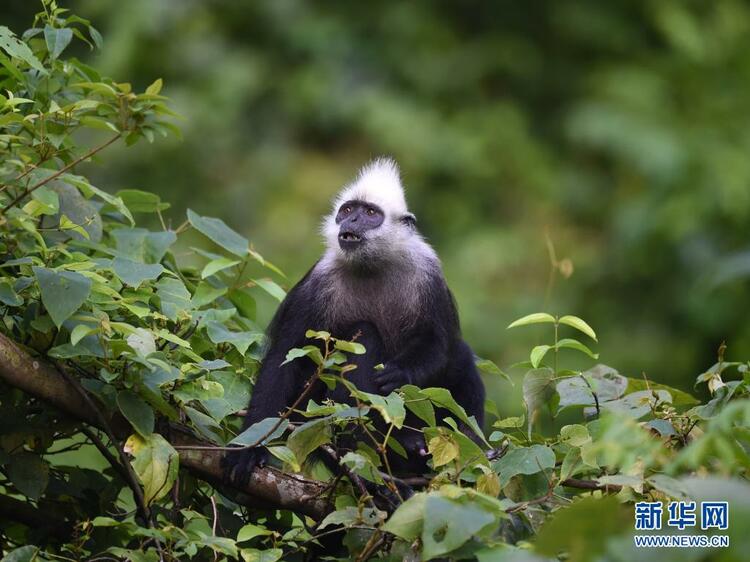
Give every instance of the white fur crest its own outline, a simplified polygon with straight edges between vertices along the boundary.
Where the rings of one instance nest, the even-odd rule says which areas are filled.
[[[344,187],[334,201],[333,208],[324,220],[321,229],[326,241],[327,249],[319,265],[320,270],[326,270],[338,264],[358,262],[365,259],[371,263],[382,262],[396,263],[413,271],[439,269],[439,261],[434,251],[411,225],[405,224],[402,220],[408,210],[396,163],[391,158],[379,158],[362,168],[354,182]],[[358,200],[375,204],[381,208],[385,216],[381,226],[368,232],[366,244],[362,251],[344,252],[340,247],[338,241],[339,227],[336,222],[336,216],[341,205],[349,200]]]
[[[354,182],[343,189],[337,197],[334,206],[336,211],[345,201],[356,200],[365,201],[379,206],[387,216],[401,216],[408,212],[403,187],[400,180],[399,168],[392,158],[378,158],[362,168]]]

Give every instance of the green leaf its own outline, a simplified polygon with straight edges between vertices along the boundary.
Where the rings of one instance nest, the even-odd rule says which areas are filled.
[[[163,497],[169,492],[177,477],[179,465],[179,457],[177,451],[160,434],[151,434],[146,437],[134,434],[129,437],[125,445],[125,450],[134,457],[132,465],[143,486],[144,492],[144,499],[147,505]]]
[[[87,115],[79,118],[80,123],[85,127],[95,129],[114,132],[119,133],[120,132],[116,125],[110,121],[104,118]]]
[[[294,348],[290,349],[286,356],[285,361],[281,364],[283,365],[300,358],[309,356],[318,365],[322,364],[323,358],[320,349],[312,344],[303,348]]]
[[[671,403],[672,399],[670,393],[664,390],[646,390],[630,393],[618,399],[600,403],[601,410],[618,412],[637,419],[651,412],[657,401],[661,403]]]
[[[117,404],[121,412],[134,428],[142,437],[146,438],[152,434],[154,429],[154,413],[152,409],[146,402],[133,392],[128,390],[123,390],[118,393],[117,398]]]
[[[426,388],[421,391],[427,397],[437,406],[446,409],[456,416],[461,421],[469,426],[474,431],[477,436],[481,438],[488,447],[491,446],[487,443],[483,432],[473,417],[470,418],[465,411],[453,398],[449,391],[443,388]]]
[[[401,388],[401,392],[404,397],[406,408],[430,426],[436,426],[435,410],[433,405],[427,395],[423,394],[419,388],[413,385],[406,385]]]
[[[475,362],[477,368],[482,374],[502,377],[510,383],[513,384],[511,377],[500,369],[494,362],[488,359],[483,359],[477,358],[476,363]]]
[[[272,548],[263,550],[253,549],[241,549],[240,554],[244,562],[276,562],[282,558],[284,551],[279,548]]]
[[[3,557],[2,562],[41,562],[41,558],[38,557],[39,548],[32,545],[27,545],[14,549]]]
[[[191,296],[180,279],[164,278],[157,283],[157,295],[160,300],[160,307],[163,314],[173,321],[177,320],[180,313],[184,311],[188,311],[192,309]]]
[[[493,427],[504,429],[514,428],[515,429],[519,429],[523,427],[525,420],[525,416],[521,415],[522,416],[514,416],[501,419],[498,420],[493,423]]]
[[[170,205],[161,201],[161,199],[157,194],[134,189],[119,190],[116,195],[119,197],[132,213],[153,213],[168,209]]]
[[[628,381],[614,369],[605,365],[600,364],[576,376],[562,378],[557,381],[556,388],[559,398],[557,412],[572,406],[593,406],[595,402],[593,393],[595,392],[600,404],[621,397],[628,386]]]
[[[553,557],[564,551],[569,560],[584,562],[598,560],[605,552],[610,539],[622,534],[626,529],[633,527],[632,515],[612,496],[601,498],[587,497],[574,503],[568,507],[558,509],[551,518],[546,521],[540,530],[535,542],[540,553],[546,556]]]
[[[43,186],[33,192],[32,193],[32,199],[36,200],[40,205],[40,214],[53,215],[58,213],[60,208],[60,202],[58,193],[46,186]]]
[[[206,282],[201,282],[196,289],[192,297],[192,304],[196,309],[211,303],[228,292],[226,287],[216,288]]]
[[[339,350],[358,355],[363,355],[366,351],[365,347],[361,344],[355,342],[343,340],[336,340],[334,343],[334,347]]]
[[[293,452],[289,448],[284,445],[279,445],[275,446],[268,446],[266,450],[290,468],[291,472],[301,472],[302,469]]]
[[[259,332],[233,332],[226,328],[223,324],[214,321],[207,324],[207,332],[210,339],[214,344],[225,343],[229,343],[234,346],[241,355],[244,355],[250,345],[262,341],[265,336]]]
[[[141,228],[122,228],[113,230],[111,234],[115,241],[115,245],[119,255],[142,263],[159,263],[163,258],[169,248],[177,239],[175,232],[171,231],[150,232]]]
[[[265,536],[272,535],[274,531],[271,531],[263,527],[251,523],[243,526],[238,532],[237,536],[236,541],[239,542],[247,541],[259,536]]]
[[[212,442],[223,443],[223,431],[220,425],[210,416],[202,412],[188,406],[183,406],[183,410],[187,415],[194,428],[205,438]]]
[[[379,413],[386,423],[392,424],[397,428],[401,428],[406,417],[406,413],[403,399],[398,393],[394,392],[387,396],[383,396],[354,390],[353,394],[370,404]]]
[[[399,506],[383,526],[383,530],[411,542],[418,538],[421,535],[424,523],[427,494],[423,492],[418,492]]]
[[[430,516],[425,518],[422,533],[422,557],[427,560],[449,553],[461,546],[485,528],[496,524],[497,517],[486,510],[478,503],[469,502],[463,503],[433,493],[427,496],[423,510]]]
[[[555,323],[555,317],[547,313],[533,313],[516,320],[507,327],[508,329],[516,327],[540,323]]]
[[[266,418],[250,426],[228,443],[231,445],[239,445],[243,446],[258,445],[264,445],[269,442],[281,437],[289,426],[288,420],[283,420],[279,423],[280,418],[275,417],[273,418]],[[268,434],[270,430],[278,424],[278,426],[272,433]],[[269,435],[260,442],[261,438],[267,434]]]
[[[10,455],[6,466],[9,478],[16,488],[24,495],[33,500],[39,499],[47,487],[49,479],[49,466],[40,456],[24,451]]]
[[[230,228],[220,219],[209,217],[203,217],[188,209],[187,214],[189,223],[196,229],[222,248],[239,257],[243,258],[249,254],[249,244],[248,240],[235,231]]]
[[[223,397],[224,389],[220,383],[206,379],[204,376],[196,380],[184,383],[173,391],[173,396],[183,403],[187,403],[193,400],[199,400],[201,401],[213,399],[219,399]]]
[[[591,439],[588,430],[585,426],[578,424],[570,424],[562,427],[560,431],[560,441],[574,447],[580,447],[591,441]]]
[[[91,326],[84,324],[78,324],[72,331],[70,337],[70,341],[71,345],[76,346],[82,339],[90,334],[94,333],[99,329],[95,326]]]
[[[566,348],[576,350],[581,352],[595,360],[598,359],[599,355],[590,350],[587,346],[578,341],[574,339],[569,338],[565,338],[558,341],[557,346],[558,349],[562,348]]]
[[[256,302],[253,296],[244,290],[233,289],[229,291],[228,296],[229,299],[243,317],[252,320],[254,320],[256,316]]]
[[[435,467],[439,467],[449,463],[458,457],[459,453],[459,447],[457,443],[447,435],[441,434],[429,440],[428,445],[428,451],[433,457],[433,463]]]
[[[44,29],[44,35],[46,43],[51,59],[57,59],[59,56],[70,43],[73,36],[73,30],[70,28],[54,28],[48,25],[46,25]]]
[[[23,42],[18,39],[8,27],[4,26],[0,26],[0,49],[4,50],[10,57],[22,60],[43,74],[48,75],[47,71],[38,59],[34,55],[30,48]]]
[[[79,273],[64,271],[57,271],[41,267],[32,267],[39,284],[43,303],[53,321],[58,328],[74,313],[78,310],[88,297],[91,291],[92,281]]]
[[[523,396],[527,411],[528,419],[528,432],[531,433],[531,428],[534,418],[534,413],[550,402],[555,395],[555,373],[550,369],[546,367],[528,371],[524,376],[523,383]]]
[[[591,337],[594,341],[598,341],[596,335],[594,331],[585,321],[578,317],[569,315],[567,315],[560,318],[558,322],[561,324],[567,325],[574,328]]]
[[[59,221],[58,229],[61,231],[70,231],[75,232],[82,236],[85,239],[90,239],[89,233],[80,225],[74,222],[70,219],[64,214],[61,214]]]
[[[520,474],[534,474],[555,467],[555,454],[552,449],[546,446],[536,444],[529,447],[522,447],[510,450],[501,458],[493,463],[495,470],[499,473],[501,480],[501,486],[504,487],[510,480],[514,476]]]
[[[155,280],[164,272],[164,267],[160,264],[145,264],[133,261],[129,259],[120,257],[116,257],[113,261],[113,269],[116,274],[125,284],[137,289],[144,281]]]
[[[163,83],[162,79],[158,78],[150,85],[146,89],[145,93],[151,95],[158,95],[162,89]]]
[[[687,392],[662,384],[642,379],[638,379],[627,377],[627,388],[626,393],[649,389],[654,390],[666,390],[671,396],[673,406],[693,406],[701,402]]]
[[[6,305],[16,307],[22,305],[24,301],[15,291],[8,281],[2,281],[0,284],[0,302]]]
[[[309,454],[321,445],[330,442],[331,438],[331,434],[330,419],[322,418],[310,421],[296,428],[287,441],[287,445],[294,453],[300,465],[306,459]]]
[[[539,365],[546,354],[553,347],[548,345],[538,345],[533,348],[530,354],[530,360],[532,367],[536,369]]]
[[[223,386],[224,392],[222,398],[209,399],[202,401],[203,405],[208,413],[219,422],[228,415],[239,411],[246,407],[250,398],[250,382],[246,377],[238,376],[235,372],[229,371],[213,371],[210,377]]]
[[[377,467],[370,458],[363,454],[356,453],[349,451],[340,460],[341,464],[346,466],[353,472],[369,481],[383,484],[383,479],[379,472]]]
[[[273,281],[269,279],[264,278],[262,279],[253,279],[252,281],[258,286],[270,295],[276,299],[280,302],[283,301],[286,296],[286,292],[277,284]]]
[[[201,278],[205,279],[218,272],[241,263],[240,260],[236,260],[224,257],[220,257],[209,262],[203,269],[201,273]]]
[[[128,345],[136,352],[138,356],[145,359],[150,354],[155,352],[156,350],[155,338],[152,332],[143,328],[136,328],[133,333],[128,336],[126,340]]]

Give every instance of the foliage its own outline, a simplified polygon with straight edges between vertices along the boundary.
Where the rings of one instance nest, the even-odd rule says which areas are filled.
[[[20,38],[0,27],[1,129],[0,299],[3,313],[2,332],[39,358],[50,361],[109,411],[120,413],[134,431],[123,443],[111,433],[66,417],[9,385],[0,385],[0,508],[8,501],[18,509],[0,509],[0,545],[6,560],[283,560],[301,560],[323,541],[331,558],[528,560],[568,553],[573,560],[629,559],[633,500],[683,498],[731,499],[731,549],[716,553],[717,559],[740,560],[750,545],[750,488],[747,484],[750,410],[750,364],[727,361],[721,348],[717,363],[696,379],[707,385],[712,398],[703,405],[688,393],[642,379],[627,378],[605,364],[574,372],[560,365],[562,354],[579,354],[586,362],[599,357],[581,338],[598,339],[592,327],[578,316],[535,313],[513,322],[510,327],[552,328],[553,339],[532,349],[528,360],[521,363],[525,417],[502,417],[488,401],[492,430],[488,437],[444,389],[406,386],[384,397],[359,391],[347,381],[348,355],[366,352],[359,343],[339,340],[311,325],[309,346],[290,350],[286,361],[314,361],[321,381],[348,386],[353,404],[300,402],[298,410],[307,421],[293,424],[287,417],[265,420],[239,434],[241,411],[247,403],[262,352],[263,336],[256,319],[256,301],[262,293],[281,300],[283,275],[224,221],[188,211],[186,222],[171,230],[161,218],[167,204],[154,194],[131,189],[109,194],[78,173],[78,166],[120,139],[129,144],[174,130],[159,80],[138,95],[128,84],[112,82],[74,58],[63,58],[72,39],[98,45],[101,37],[87,22],[46,1],[32,28]],[[331,480],[329,514],[321,520],[248,502],[235,503],[226,492],[179,469],[179,448],[170,442],[169,422],[180,420],[211,445],[266,446],[282,469]],[[408,411],[424,421],[431,471],[409,482],[390,472],[388,457],[404,453],[392,432],[403,426]],[[549,436],[539,433],[544,412],[577,418]],[[342,469],[335,477],[311,460],[315,450],[332,453]],[[343,434],[360,436],[357,449],[338,457],[336,444]],[[155,231],[135,226],[141,216],[163,226]],[[503,374],[492,362],[481,362],[484,373]],[[436,421],[436,410],[449,412],[442,424]],[[459,431],[458,422],[472,429],[472,438]],[[181,259],[186,248],[201,261]],[[379,431],[372,419],[381,419],[387,429]]]
[[[740,0],[691,1],[677,0],[538,0],[534,2],[369,2],[274,0],[187,2],[176,0],[65,0],[106,32],[102,50],[91,54],[81,47],[78,56],[110,75],[130,77],[143,88],[161,75],[178,111],[186,117],[183,140],[112,150],[106,167],[90,170],[94,184],[146,188],[172,203],[173,220],[180,221],[187,207],[222,218],[266,251],[292,279],[298,279],[321,253],[316,227],[333,194],[371,157],[387,153],[401,163],[410,206],[441,258],[461,312],[463,329],[478,354],[502,364],[520,355],[533,339],[501,337],[507,321],[531,310],[575,311],[602,332],[600,352],[625,373],[648,376],[684,390],[691,388],[691,375],[707,365],[722,339],[734,350],[750,349],[750,328],[744,311],[750,308],[750,250],[746,233],[750,210],[749,119],[750,113],[750,5]],[[571,275],[557,284],[547,301],[546,231]],[[0,12],[21,30],[36,3],[5,1]],[[498,405],[517,414],[520,397],[497,386]],[[274,303],[260,299],[259,318],[268,319]]]

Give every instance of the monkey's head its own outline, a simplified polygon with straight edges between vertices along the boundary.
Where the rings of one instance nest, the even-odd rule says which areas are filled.
[[[408,211],[397,165],[389,158],[380,158],[362,168],[354,182],[346,186],[335,199],[332,211],[323,222],[323,232],[326,238],[329,253],[333,253],[338,261],[357,264],[386,260],[404,255],[414,238],[419,236],[416,230],[416,218]]]

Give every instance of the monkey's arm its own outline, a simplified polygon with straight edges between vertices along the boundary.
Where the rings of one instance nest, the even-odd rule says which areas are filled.
[[[385,369],[375,374],[380,393],[387,394],[404,384],[413,384],[420,387],[435,386],[448,386],[448,381],[439,380],[439,375],[445,372],[453,345],[460,335],[457,311],[451,294],[442,277],[436,277],[425,294],[418,319],[402,342],[394,358],[385,364]]]

